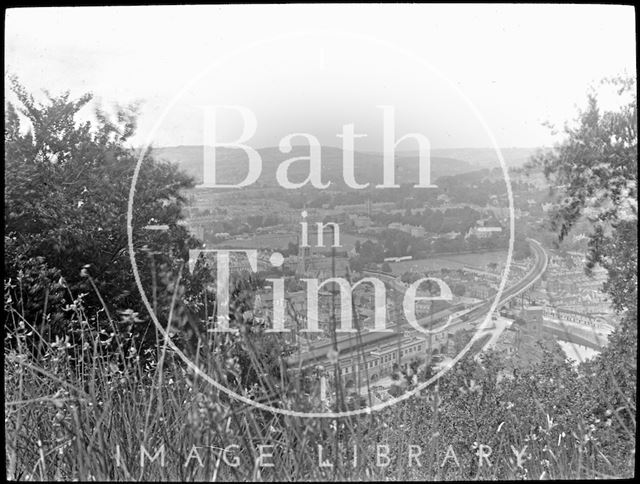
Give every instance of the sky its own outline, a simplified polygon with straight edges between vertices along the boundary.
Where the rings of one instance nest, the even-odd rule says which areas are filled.
[[[543,123],[559,126],[576,117],[577,110],[602,78],[636,71],[634,8],[610,5],[438,5],[386,4],[382,5],[281,5],[25,8],[5,11],[5,75],[14,74],[36,97],[45,89],[55,94],[69,89],[74,96],[92,91],[95,103],[106,107],[140,101],[139,129],[132,144],[162,146],[235,142],[246,129],[247,143],[255,147],[275,146],[290,133],[310,133],[324,145],[341,146],[343,125],[354,124],[356,134],[355,149],[381,152],[385,106],[393,106],[395,139],[412,132],[423,134],[434,148],[488,147],[495,141],[501,147],[549,146],[559,140]],[[207,121],[215,106],[243,106],[255,119],[255,129],[251,131],[251,119],[236,108],[217,108],[215,131]],[[410,140],[398,144],[398,149],[415,149]],[[82,116],[90,117],[93,109],[89,105]],[[305,139],[297,136],[292,144],[303,144]],[[14,99],[5,87],[5,97]]]

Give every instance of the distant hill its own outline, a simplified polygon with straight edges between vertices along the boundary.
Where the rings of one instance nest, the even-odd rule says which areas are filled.
[[[156,148],[151,151],[154,157],[176,163],[187,173],[194,177],[197,183],[201,183],[203,179],[203,146],[194,145]],[[216,157],[218,183],[238,183],[246,177],[248,163],[244,152],[237,149],[217,148]],[[276,147],[257,149],[262,159],[262,173],[258,182],[266,186],[277,185],[275,174],[280,163],[290,158],[308,155],[308,147],[295,146],[291,153],[283,153]],[[358,182],[382,183],[383,163],[382,154],[355,152],[355,175]],[[343,150],[335,147],[322,147],[322,182],[330,181],[339,186],[343,185],[342,170]],[[471,164],[456,158],[431,155],[431,178],[434,182],[440,176],[461,174],[477,168]],[[413,183],[418,181],[418,155],[399,153],[396,158],[396,183]],[[304,161],[291,165],[289,176],[292,182],[300,182],[308,176],[308,166]],[[214,150],[211,146],[206,150]]]
[[[453,149],[433,149],[431,153],[435,156],[449,157],[465,161],[478,168],[493,167],[499,166],[499,162],[494,148],[455,148]],[[507,166],[510,167],[520,167],[526,163],[532,155],[536,153],[539,149],[545,149],[536,147],[530,148],[501,148],[501,152]]]

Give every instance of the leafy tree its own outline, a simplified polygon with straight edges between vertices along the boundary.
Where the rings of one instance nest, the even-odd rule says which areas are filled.
[[[589,94],[587,108],[579,114],[577,126],[564,128],[568,138],[553,150],[541,154],[534,159],[531,165],[542,167],[554,190],[556,197],[556,206],[549,219],[561,242],[581,218],[586,218],[591,226],[588,248],[588,271],[598,264],[607,269],[609,275],[606,290],[611,295],[615,309],[622,310],[636,307],[637,291],[637,102],[635,79],[616,78],[607,81],[608,85],[615,87],[623,105],[616,111],[601,111],[595,94]]]
[[[453,289],[452,291],[454,295],[461,297],[466,293],[466,287],[462,284],[456,284]]]
[[[349,259],[349,263],[350,269],[354,272],[361,272],[364,268],[365,264],[362,256],[356,256]]]
[[[96,111],[97,122],[77,123],[77,115],[91,100],[90,94],[72,101],[68,92],[56,97],[48,94],[44,103],[38,102],[13,78],[12,88],[20,104],[18,110],[10,103],[6,105],[5,150],[5,308],[19,307],[28,323],[36,326],[39,334],[50,338],[84,331],[83,323],[112,332],[116,325],[119,344],[139,350],[156,344],[156,330],[141,301],[129,259],[126,219],[130,186],[139,153],[126,145],[136,128],[136,109],[119,108],[114,122],[101,110]],[[200,242],[190,236],[183,225],[184,190],[193,186],[193,181],[173,164],[157,161],[145,154],[137,181],[133,209],[134,249],[142,283],[160,321],[170,321],[177,342],[193,354],[203,345],[204,321],[215,311],[215,295],[208,288],[212,279],[209,264],[197,264],[192,272],[186,269],[190,249],[200,247]],[[257,396],[275,390],[261,385],[263,374],[271,375],[280,382],[281,357],[286,356],[287,346],[264,332],[264,328],[252,318],[253,297],[263,281],[247,274],[232,277],[230,295],[230,325],[241,328],[240,335],[221,339],[212,353],[221,360],[216,367],[230,384]],[[17,324],[14,312],[8,310],[4,328],[12,331]],[[153,225],[167,227],[161,231],[144,229]],[[25,117],[29,128],[24,129],[19,112]],[[73,318],[78,311],[84,312],[85,318]],[[256,225],[266,222],[262,219],[250,221]]]
[[[84,311],[93,317],[105,309],[114,317],[118,310],[131,309],[145,315],[130,266],[126,227],[127,205],[131,179],[139,155],[125,144],[136,129],[136,107],[119,108],[113,121],[101,109],[96,109],[96,122],[77,123],[77,115],[91,100],[89,93],[73,101],[68,92],[58,96],[47,94],[44,102],[38,102],[12,77],[11,86],[19,102],[18,108],[7,102],[5,110],[5,277],[14,296],[24,307],[24,317],[31,322],[43,322],[48,334],[67,330],[59,326],[65,317],[64,307],[83,294]],[[160,310],[172,295],[162,287],[171,283],[170,277],[188,257],[188,249],[199,245],[179,223],[184,202],[182,190],[192,186],[192,181],[172,164],[156,161],[147,155],[143,161],[135,193],[133,221],[136,255],[142,278],[147,287],[156,286],[155,298]],[[149,224],[167,225],[168,231],[143,230]]]
[[[401,275],[401,281],[410,284],[416,281],[422,277],[418,274],[414,272],[410,271],[407,271]]]
[[[291,241],[289,241],[288,244],[285,255],[297,255],[299,250],[298,244]]]

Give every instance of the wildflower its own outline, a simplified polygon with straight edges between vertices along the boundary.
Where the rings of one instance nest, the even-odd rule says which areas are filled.
[[[558,440],[557,445],[559,448],[562,438],[566,437],[566,436],[565,432],[561,432],[558,436]]]
[[[54,348],[58,348],[62,350],[73,347],[70,343],[68,335],[65,335],[64,339],[60,338],[57,334],[56,336],[56,340],[50,345]]]
[[[138,317],[138,313],[133,311],[132,309],[127,309],[123,311],[120,311],[121,316],[121,323],[125,324],[128,323],[136,323],[143,322],[143,320]]]
[[[556,424],[554,424],[553,418],[552,418],[547,414],[546,413],[547,423],[547,430],[551,430],[552,428],[556,426]]]
[[[64,406],[63,401],[62,399],[56,398],[58,394],[57,394],[52,397],[52,402],[56,408],[60,409]]]

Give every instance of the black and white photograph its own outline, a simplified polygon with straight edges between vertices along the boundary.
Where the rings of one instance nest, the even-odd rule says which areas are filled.
[[[72,6],[9,7],[4,16],[4,472],[8,481],[314,481],[424,481],[630,479],[635,476],[637,365],[637,78],[635,6],[618,4],[226,4],[200,5]]]

